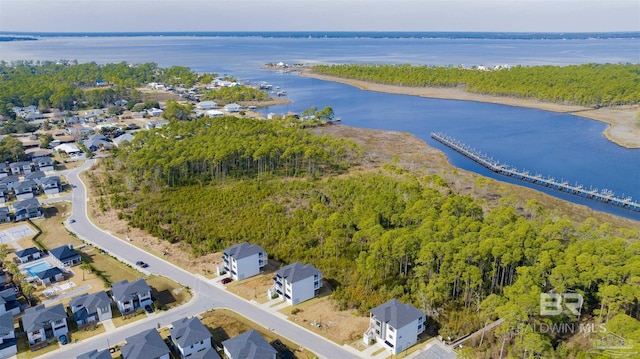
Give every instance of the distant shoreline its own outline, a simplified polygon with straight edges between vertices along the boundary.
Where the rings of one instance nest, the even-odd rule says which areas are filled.
[[[560,113],[567,113],[605,123],[609,125],[604,132],[604,136],[610,141],[626,148],[640,148],[640,127],[634,124],[635,118],[640,109],[640,105],[614,107],[595,109],[587,107],[571,105],[565,105],[520,98],[487,95],[468,92],[461,88],[408,87],[376,83],[366,81],[349,79],[315,73],[308,68],[297,68],[293,71],[299,71],[300,76],[309,77],[322,80],[342,83],[359,88],[363,90],[396,94],[400,94],[431,98],[469,101],[499,104],[517,107],[531,108]]]

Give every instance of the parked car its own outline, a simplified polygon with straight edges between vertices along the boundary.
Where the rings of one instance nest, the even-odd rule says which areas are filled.
[[[221,281],[222,284],[227,284],[233,281],[233,279],[229,277],[225,277],[227,278],[223,278]]]
[[[145,311],[150,314],[154,312],[154,311],[151,305],[145,305],[144,308]]]
[[[69,220],[69,223],[75,223],[76,222],[75,219],[73,219],[73,218]]]
[[[136,265],[142,268],[147,268],[149,265],[146,263],[142,261],[138,261],[137,260]]]
[[[66,335],[62,335],[59,337],[59,341],[61,345],[66,345],[68,342],[67,336]]]

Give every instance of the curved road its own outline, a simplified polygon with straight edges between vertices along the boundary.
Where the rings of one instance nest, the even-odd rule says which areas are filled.
[[[91,167],[95,160],[88,160],[81,166],[67,174],[67,181],[73,186],[72,203],[72,217],[76,222],[68,225],[80,238],[108,252],[126,263],[132,264],[139,260],[149,263],[148,272],[170,278],[190,288],[193,296],[190,302],[168,311],[151,314],[147,318],[119,328],[109,333],[104,333],[78,343],[68,345],[41,357],[73,357],[94,349],[102,350],[113,344],[121,342],[127,337],[146,329],[167,325],[176,320],[189,316],[193,316],[214,308],[228,308],[267,328],[324,358],[356,358],[360,356],[308,330],[290,322],[283,317],[263,309],[256,304],[247,301],[213,285],[209,280],[201,276],[193,274],[142,250],[96,227],[87,217],[87,194],[85,185],[79,178],[79,173]]]

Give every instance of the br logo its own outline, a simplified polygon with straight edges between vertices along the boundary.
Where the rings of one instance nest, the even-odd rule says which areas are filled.
[[[575,293],[540,293],[540,316],[550,316],[566,314],[571,314],[579,316],[583,301],[582,295]]]

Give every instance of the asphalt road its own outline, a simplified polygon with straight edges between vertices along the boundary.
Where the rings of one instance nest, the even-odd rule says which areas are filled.
[[[81,238],[108,252],[124,262],[135,266],[136,261],[141,260],[149,264],[145,271],[170,278],[190,288],[194,298],[188,303],[166,312],[155,313],[146,318],[108,333],[104,333],[77,343],[70,344],[40,357],[44,358],[71,358],[94,349],[102,350],[113,344],[123,341],[127,337],[147,329],[160,326],[165,326],[174,321],[189,316],[193,316],[214,308],[226,308],[236,312],[290,340],[324,358],[358,358],[359,356],[320,336],[256,305],[215,286],[202,276],[195,275],[138,248],[94,226],[87,216],[87,200],[86,189],[78,174],[92,165],[95,160],[87,160],[82,166],[71,171],[67,176],[67,180],[74,188],[72,196],[72,217],[75,223],[67,223],[68,227]]]

